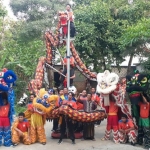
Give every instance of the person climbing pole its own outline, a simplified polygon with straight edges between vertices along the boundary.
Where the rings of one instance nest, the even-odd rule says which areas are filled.
[[[67,12],[68,16],[68,20],[70,20],[70,37],[73,38],[75,36],[76,32],[76,30],[74,24],[74,16],[73,12],[71,8],[71,6],[72,5],[68,4],[66,6],[66,11],[64,12]]]

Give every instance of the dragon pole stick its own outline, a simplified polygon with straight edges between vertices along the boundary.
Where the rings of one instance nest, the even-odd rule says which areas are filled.
[[[56,69],[50,65],[46,63],[46,65],[60,74],[66,78],[66,76]]]

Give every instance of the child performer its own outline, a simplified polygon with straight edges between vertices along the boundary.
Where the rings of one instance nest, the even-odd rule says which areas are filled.
[[[127,115],[123,114],[120,121],[119,122],[119,141],[122,143],[126,143],[129,139],[129,143],[130,141],[132,146],[133,145],[134,146],[135,144],[137,135],[136,135],[133,122],[131,121],[133,120],[128,119]]]
[[[25,116],[25,114],[21,112],[20,114],[19,112],[18,119],[18,120],[14,122],[13,126],[12,127],[12,141],[14,146],[17,146],[20,142],[21,137],[23,140],[23,144],[29,145],[30,144],[31,144],[30,140],[30,136],[29,134],[30,130],[30,126],[28,121],[24,118]]]

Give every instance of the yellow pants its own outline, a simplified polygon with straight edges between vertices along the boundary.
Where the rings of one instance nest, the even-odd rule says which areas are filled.
[[[22,136],[19,136],[18,132],[16,130],[12,130],[12,142],[15,144],[19,144],[21,139],[22,139],[23,144],[28,145],[32,144],[31,143],[30,140],[28,136],[28,133],[26,132],[24,132]]]
[[[34,112],[31,116],[31,127],[30,131],[31,143],[35,143],[37,141],[41,143],[45,143],[46,142],[46,138],[44,126],[43,119],[42,115],[35,113]]]

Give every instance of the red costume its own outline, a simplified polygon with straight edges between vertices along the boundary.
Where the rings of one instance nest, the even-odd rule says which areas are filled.
[[[108,105],[106,110],[109,112],[107,112],[108,114],[107,121],[107,125],[105,133],[105,137],[104,137],[107,141],[110,137],[111,129],[113,132],[113,139],[116,143],[117,142],[119,141],[118,132],[118,114],[117,116],[118,111],[118,107],[114,101],[110,101],[110,105],[109,107]]]
[[[12,144],[11,141],[11,133],[10,124],[10,120],[8,116],[9,116],[10,105],[8,104],[0,106],[0,145],[2,145],[2,138],[4,138],[4,146],[10,146]]]
[[[134,127],[134,125],[131,119],[130,121],[129,118],[124,124],[124,121],[123,123],[121,119],[119,122],[119,130],[128,131],[125,133],[119,131],[119,141],[123,143],[126,143],[127,141],[128,138],[129,140],[129,142],[135,143],[137,135],[136,134],[134,129],[129,131],[127,130]]]

